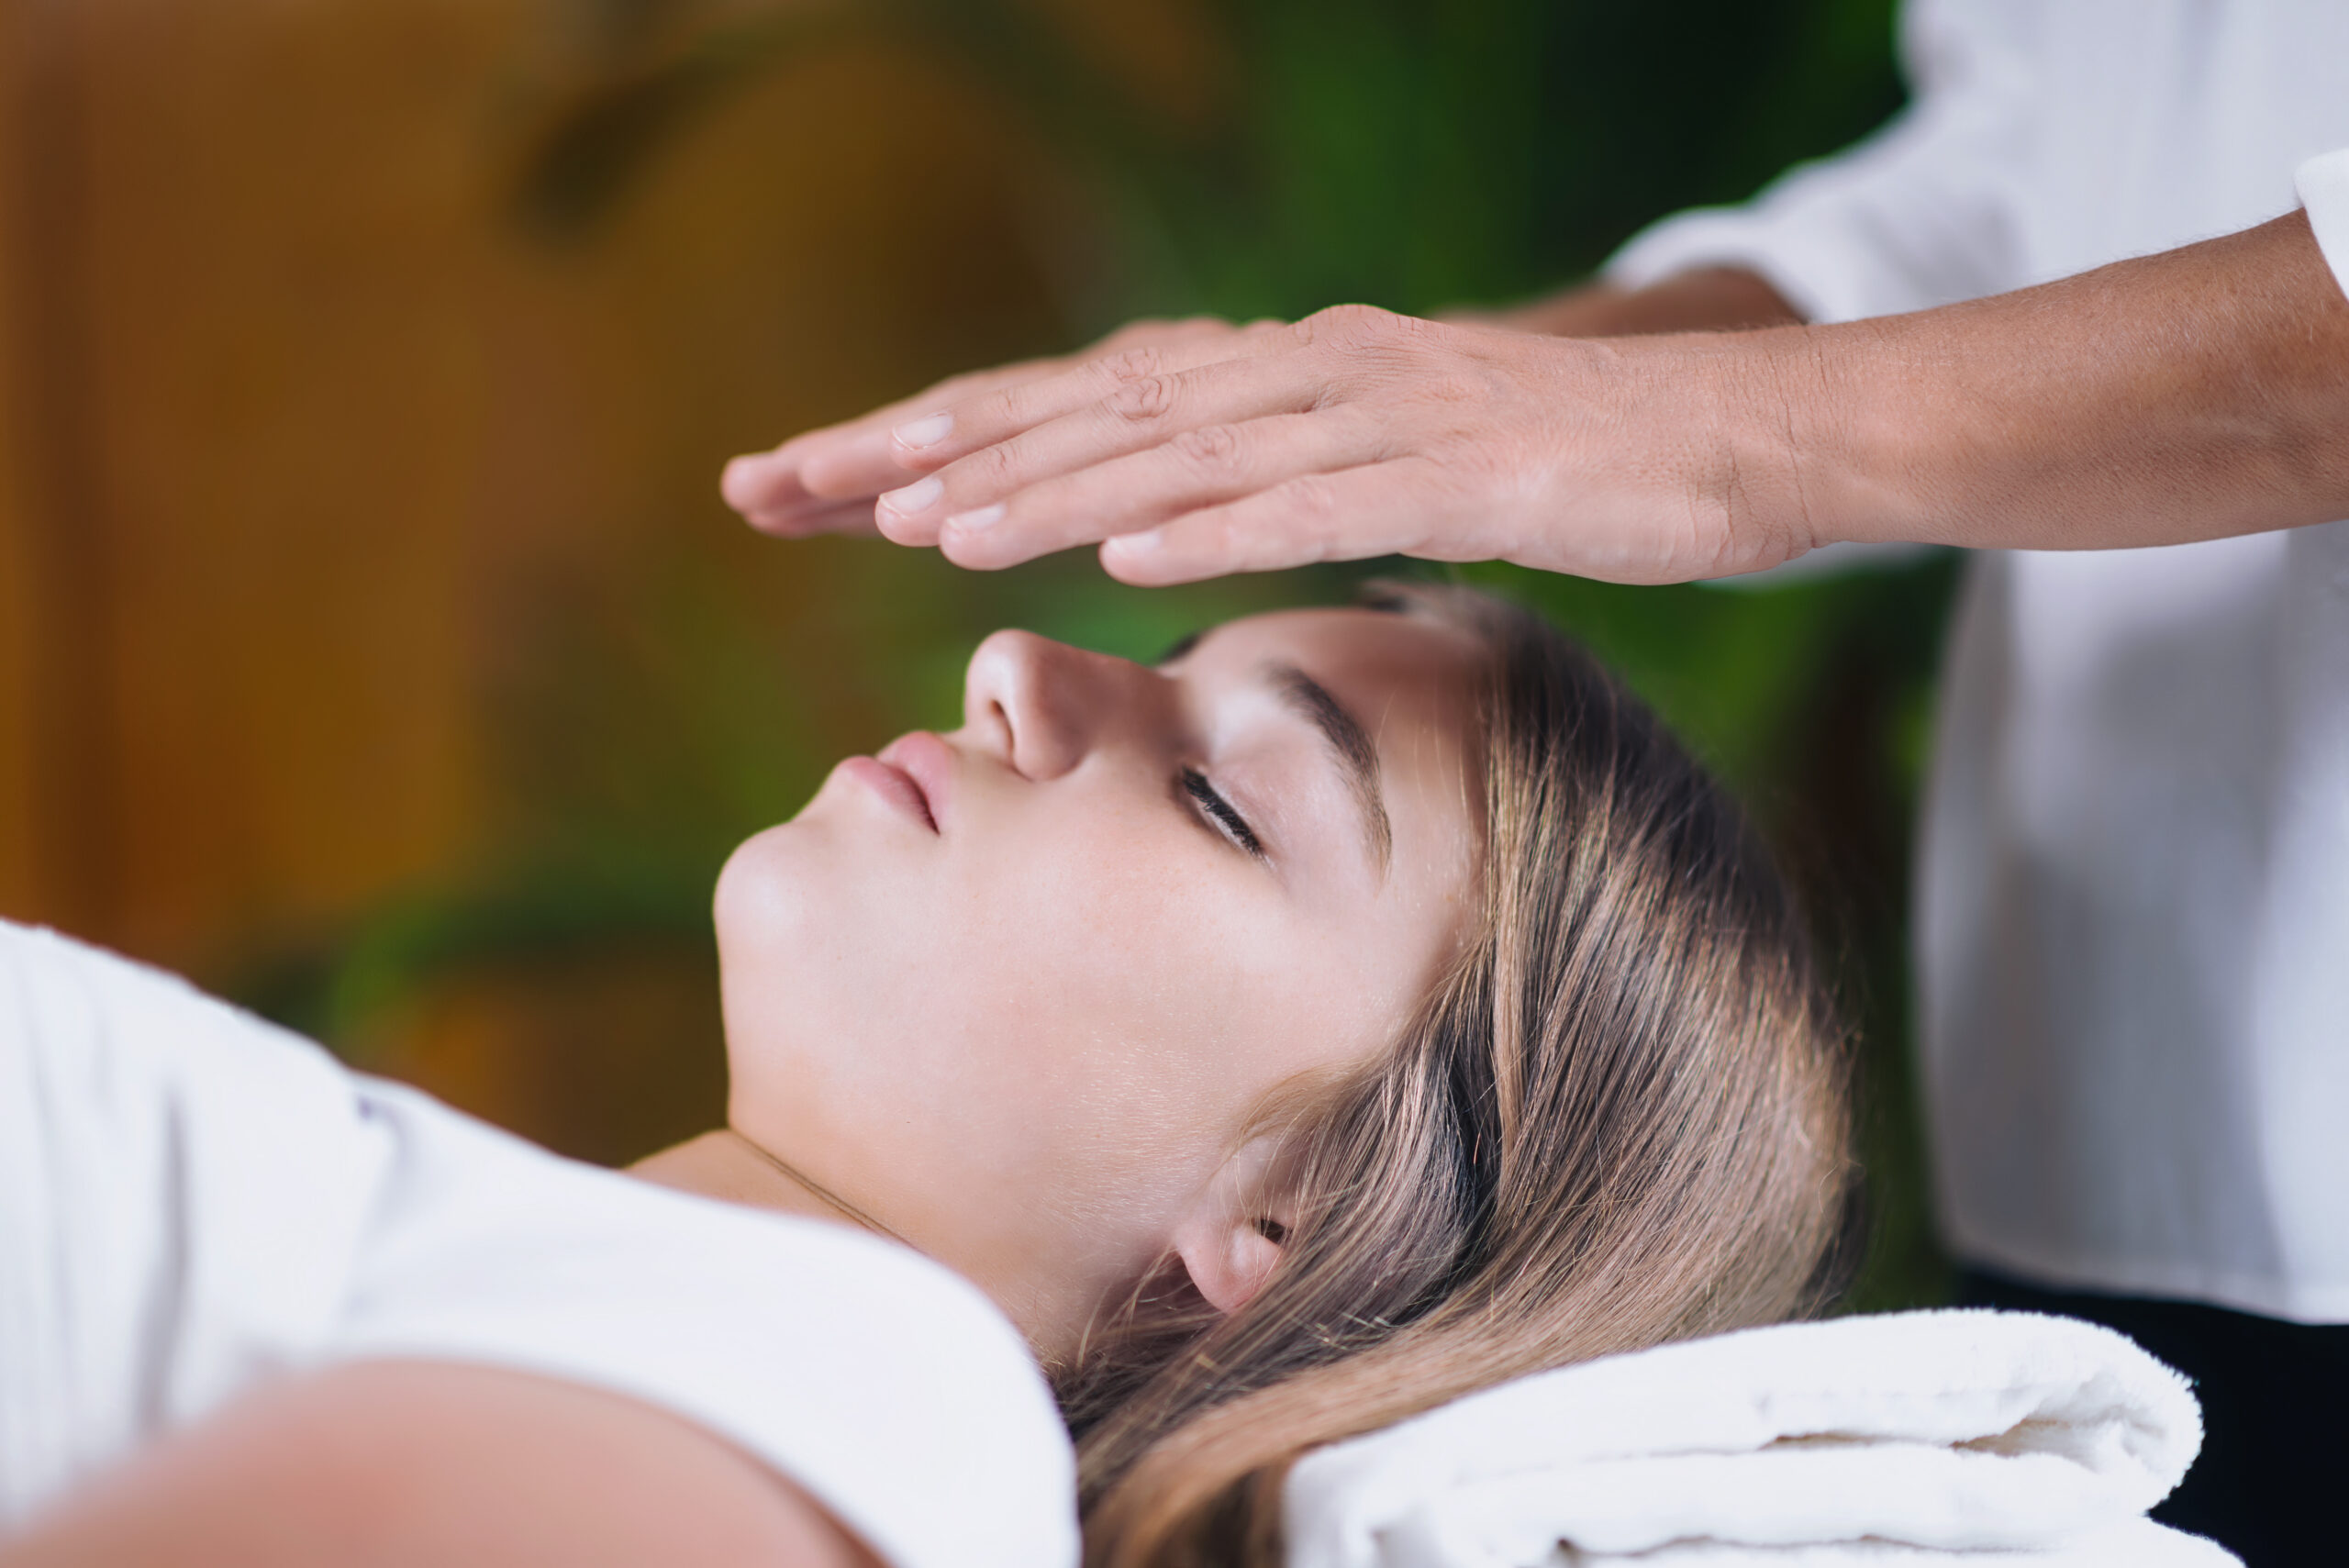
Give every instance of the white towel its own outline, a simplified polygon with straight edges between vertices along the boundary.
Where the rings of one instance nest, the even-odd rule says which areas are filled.
[[[2201,1442],[2199,1408],[2184,1380],[2123,1337],[2079,1320],[1954,1309],[1790,1324],[1659,1347],[1530,1376],[1461,1399],[1394,1428],[1309,1454],[1292,1472],[1285,1502],[1289,1568],[1583,1568],[1619,1562],[1648,1568],[1854,1568],[1861,1564],[1998,1563],[2021,1568],[2222,1568],[2235,1560],[2218,1547],[2142,1518],[2182,1476]]]

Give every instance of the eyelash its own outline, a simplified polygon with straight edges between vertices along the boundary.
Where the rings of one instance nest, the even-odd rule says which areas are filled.
[[[1194,769],[1186,767],[1180,770],[1180,781],[1184,789],[1208,816],[1244,851],[1258,860],[1266,858],[1261,841],[1248,824],[1203,774]]]

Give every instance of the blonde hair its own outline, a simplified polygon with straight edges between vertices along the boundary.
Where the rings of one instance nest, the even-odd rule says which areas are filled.
[[[1566,639],[1529,612],[1463,589],[1385,586],[1375,604],[1473,629],[1491,651],[1483,716],[1486,844],[1479,926],[1390,1051],[1290,1119],[1285,1161],[1298,1203],[1275,1273],[1253,1301],[1226,1317],[1208,1309],[1173,1262],[1136,1288],[1125,1310],[1056,1381],[1077,1446],[1090,1568],[1272,1568],[1280,1562],[1280,1488],[1297,1458],[1498,1381],[1584,1359],[1798,1315],[1816,1307],[1846,1218],[1851,1183],[1845,1040],[1817,976],[1801,916],[1744,815],[1641,704]]]

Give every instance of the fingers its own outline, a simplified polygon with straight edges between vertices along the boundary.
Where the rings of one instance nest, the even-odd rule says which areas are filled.
[[[1141,451],[1069,465],[1072,471],[1019,488],[1004,502],[955,514],[940,529],[938,541],[950,561],[968,568],[991,569],[1013,565],[1039,555],[1142,529],[1307,475],[1349,468],[1381,455],[1376,427],[1358,410],[1342,407],[1307,413],[1288,413],[1186,428]],[[1074,416],[1034,434],[1085,421],[1087,416]]]
[[[1102,352],[1075,362],[1036,361],[943,383],[918,396],[729,466],[723,487],[729,500],[768,531],[790,534],[868,527],[904,545],[939,545],[958,565],[995,569],[1081,543],[1102,541],[1104,568],[1130,584],[1171,584],[1236,572],[1403,552],[1466,559],[1497,552],[1512,498],[1490,495],[1447,523],[1460,476],[1447,489],[1441,455],[1463,440],[1463,403],[1494,401],[1489,366],[1462,372],[1430,337],[1446,330],[1362,306],[1338,307],[1297,324],[1144,323],[1105,340]]]
[[[902,467],[915,473],[933,473],[1045,425],[1087,410],[1105,407],[1135,423],[1148,424],[1168,411],[1160,404],[1190,372],[1274,356],[1284,344],[1275,337],[1280,323],[1257,324],[1242,329],[1214,322],[1214,329],[1141,339],[1113,351],[1078,361],[1056,374],[989,387],[973,395],[932,406],[933,411],[897,426],[891,433],[895,456]]]
[[[1427,460],[1408,457],[1329,472],[1304,473],[1227,503],[1188,512],[1150,530],[1109,539],[1100,548],[1103,570],[1124,583],[1146,586],[1172,585],[1233,573],[1269,571],[1319,562],[1421,552],[1438,526],[1442,494]]]
[[[1108,396],[992,444],[880,499],[875,515],[884,536],[904,543],[935,544],[947,528],[966,538],[993,526],[990,556],[994,565],[1147,526],[1178,510],[1230,497],[1231,483],[1268,483],[1305,470],[1352,462],[1330,448],[1358,439],[1361,426],[1350,416],[1330,418],[1323,430],[1273,420],[1311,407],[1323,390],[1306,367],[1284,359],[1264,357],[1223,361],[1187,372],[1126,383]],[[1156,461],[1130,466],[1118,460],[1155,451]],[[1080,474],[1082,484],[1051,486],[1052,481]]]
[[[718,492],[757,528],[782,535],[826,533],[844,522],[857,529],[868,525],[862,508],[839,513],[839,502],[869,500],[973,450],[968,417],[957,417],[965,404],[1066,375],[1108,358],[1130,366],[1208,364],[1225,354],[1211,346],[1261,337],[1284,326],[1278,321],[1252,321],[1244,328],[1202,316],[1187,321],[1134,321],[1076,357],[1033,360],[952,377],[858,418],[794,437],[769,453],[751,453],[728,463]]]
[[[780,537],[800,538],[825,533],[872,534],[875,531],[870,498],[839,501],[812,495],[800,481],[795,462],[790,461],[786,443],[783,466],[772,470],[762,465],[777,453],[733,459],[721,473],[720,495],[756,528]]]
[[[930,388],[848,423],[797,438],[786,447],[795,448],[805,484],[813,493],[833,499],[867,498],[905,483],[913,473],[903,461],[908,450],[893,439],[893,432],[943,405],[957,404],[995,391],[1062,375],[1072,361],[1059,358],[1043,358],[952,377]]]
[[[797,539],[826,535],[877,537],[874,503],[867,498],[851,501],[822,503],[780,514],[751,514],[746,519],[762,531],[782,538]]]
[[[769,452],[744,455],[728,463],[720,488],[728,503],[765,531],[794,536],[829,530],[845,516],[862,527],[862,511],[838,512],[839,502],[868,500],[973,449],[968,439],[947,440],[958,420],[941,412],[1019,386],[1062,377],[1104,357],[1186,367],[1223,357],[1209,345],[1261,338],[1285,324],[1262,320],[1240,328],[1218,318],[1132,322],[1079,355],[1032,360],[950,378],[914,395],[849,421],[796,437]]]
[[[898,462],[889,436],[892,428],[940,403],[964,399],[1018,381],[1058,374],[1067,367],[1062,360],[1038,360],[951,378],[918,394],[848,422],[796,436],[772,450],[731,459],[723,471],[719,491],[729,505],[763,530],[795,536],[821,531],[842,517],[867,518],[871,497],[914,476]],[[842,501],[867,504],[844,515],[836,510]]]
[[[726,503],[755,526],[766,531],[791,534],[813,531],[802,525],[804,514],[818,514],[838,504],[814,495],[804,483],[794,442],[788,442],[773,452],[748,454],[731,459],[721,472],[719,491]]]

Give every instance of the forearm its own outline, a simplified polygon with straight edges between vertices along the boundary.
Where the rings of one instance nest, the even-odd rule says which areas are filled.
[[[1722,267],[1689,271],[1633,291],[1599,281],[1567,289],[1503,312],[1474,317],[1487,324],[1558,337],[1605,338],[1666,333],[1739,330],[1798,324],[1802,317],[1762,277],[1739,268]]]
[[[2082,549],[2157,545],[2349,517],[2349,305],[2298,213],[2252,230],[2005,295],[1898,317],[1754,335],[1728,345],[1672,340],[1709,361],[1730,429],[1721,441],[1747,507],[1807,533],[1809,541],[1909,539],[1976,547]]]
[[[720,1439],[671,1415],[616,1395],[501,1369],[440,1362],[364,1362],[288,1378],[133,1457],[36,1519],[27,1533],[0,1543],[0,1568],[189,1568],[226,1562],[243,1568],[302,1568],[320,1562],[363,1568],[496,1568],[518,1562],[712,1568],[755,1562],[775,1568],[881,1568],[877,1559],[808,1496]]]

